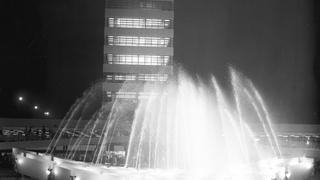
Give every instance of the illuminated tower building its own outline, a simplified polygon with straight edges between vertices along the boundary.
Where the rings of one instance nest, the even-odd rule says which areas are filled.
[[[172,73],[173,55],[173,42],[174,32],[173,28],[174,20],[174,0],[106,0],[105,8],[105,31],[104,60],[103,71],[105,79],[103,86],[103,96],[104,102],[112,102],[115,98],[132,99],[136,99],[145,95],[137,90],[131,89],[119,92],[123,82],[125,81],[130,83],[137,84],[149,81],[156,82],[165,82]]]

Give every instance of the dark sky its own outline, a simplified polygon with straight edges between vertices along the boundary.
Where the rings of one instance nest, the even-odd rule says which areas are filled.
[[[283,122],[320,123],[318,114],[320,101],[319,94],[319,41],[320,13],[318,9],[320,2],[308,0],[175,0],[175,60],[193,74],[197,73],[204,77],[214,74],[227,89],[229,81],[227,69],[228,65],[234,66],[254,82],[266,100],[269,108],[276,121]],[[53,1],[45,0],[2,0],[1,5],[3,16],[0,69],[0,117],[39,117],[31,112],[29,108],[16,104],[15,97],[19,94],[25,95],[30,103],[37,103],[42,106],[53,111],[55,117],[61,118],[78,96],[96,80],[102,76],[102,71],[104,12],[104,0],[57,0]]]

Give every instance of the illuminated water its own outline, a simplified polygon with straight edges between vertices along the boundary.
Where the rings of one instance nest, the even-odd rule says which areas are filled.
[[[65,159],[72,159],[84,138],[89,137],[88,146],[92,137],[99,137],[98,143],[99,147],[94,153],[91,167],[97,167],[102,163],[105,153],[110,147],[110,143],[121,123],[129,118],[133,119],[125,166],[130,168],[120,168],[114,173],[126,171],[129,175],[122,175],[124,179],[197,179],[201,180],[208,179],[216,180],[237,179],[269,179],[284,169],[278,167],[281,154],[275,134],[272,129],[271,118],[262,97],[250,80],[230,67],[230,79],[232,90],[228,91],[223,90],[216,79],[212,76],[210,83],[193,79],[182,71],[178,74],[177,79],[170,82],[163,87],[153,83],[145,84],[142,91],[149,94],[149,98],[141,97],[137,105],[127,103],[119,98],[114,102],[110,115],[106,112],[108,108],[103,107],[93,115],[82,130],[82,135],[75,139],[71,149],[65,155]],[[55,147],[62,135],[68,128],[70,120],[89,105],[87,101],[92,95],[90,90],[72,109],[60,127],[61,131],[50,144],[50,148]],[[268,139],[267,143],[260,145],[256,136],[251,129],[250,124],[257,124],[262,127],[263,133]],[[121,90],[127,91],[133,87],[126,82]],[[84,118],[79,115],[76,128]],[[102,133],[94,135],[99,127]],[[53,152],[49,148],[48,152]]]

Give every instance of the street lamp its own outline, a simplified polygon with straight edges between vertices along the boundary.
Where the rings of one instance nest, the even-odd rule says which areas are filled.
[[[38,110],[39,107],[36,105],[34,107],[35,110]]]
[[[19,96],[18,99],[21,103],[24,99],[22,96]]]
[[[46,116],[50,116],[50,112],[49,111],[45,111],[47,112],[44,112],[45,117]]]

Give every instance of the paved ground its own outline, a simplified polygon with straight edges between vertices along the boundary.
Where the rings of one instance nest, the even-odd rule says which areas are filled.
[[[25,177],[21,177],[19,174],[15,173],[12,169],[8,168],[0,168],[0,180],[33,180],[33,179]]]
[[[320,180],[320,175],[315,175],[317,176],[314,176],[307,180]]]

